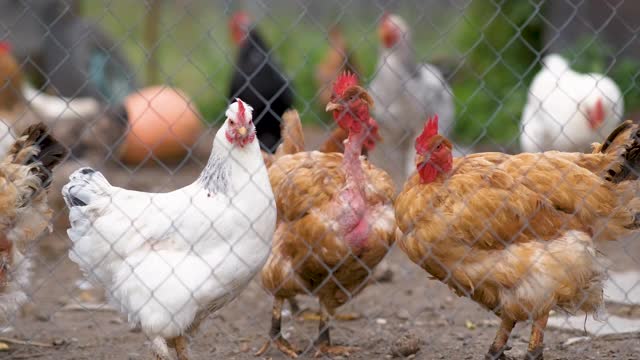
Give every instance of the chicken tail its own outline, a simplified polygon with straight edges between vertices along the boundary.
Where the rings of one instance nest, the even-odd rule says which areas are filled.
[[[285,112],[282,117],[282,125],[281,132],[283,141],[276,151],[275,157],[276,159],[284,155],[293,154],[304,151],[305,141],[300,117],[297,111],[292,109]]]
[[[68,153],[68,149],[50,135],[48,127],[42,123],[38,123],[27,128],[13,145],[8,153],[8,158],[10,162],[17,164],[32,165],[31,171],[40,179],[43,187],[48,187],[51,183],[53,178],[52,174],[53,168],[62,162]]]
[[[66,204],[69,209],[78,206],[86,206],[95,200],[109,195],[109,190],[112,186],[101,173],[89,167],[85,167],[77,170],[70,176],[70,180],[62,189],[62,194]]]
[[[596,143],[592,145],[593,153],[611,154],[613,158],[608,167],[604,175],[605,180],[617,183],[626,180],[636,180],[640,171],[640,126],[628,120],[618,126],[605,140],[602,144]]]

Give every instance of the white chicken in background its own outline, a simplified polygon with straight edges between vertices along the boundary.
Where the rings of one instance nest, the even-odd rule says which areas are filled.
[[[415,169],[413,145],[417,136],[421,133],[426,119],[438,114],[440,119],[441,133],[449,135],[452,130],[454,121],[455,110],[452,91],[439,70],[434,65],[417,63],[410,30],[404,19],[395,14],[385,14],[379,26],[378,33],[381,44],[381,54],[376,68],[377,72],[370,85],[370,93],[376,105],[373,111],[373,116],[380,126],[380,134],[384,140],[371,155],[372,162],[386,170],[394,179],[394,184],[403,184],[406,179]]]
[[[276,222],[276,211],[274,197],[255,133],[251,108],[239,99],[226,110],[227,119],[216,135],[211,156],[201,175],[193,184],[169,193],[147,193],[127,190],[110,185],[102,174],[89,168],[78,169],[61,191],[70,210],[70,228],[67,233],[73,244],[69,256],[91,280],[106,288],[111,301],[125,313],[132,325],[139,326],[152,342],[152,350],[157,359],[170,359],[167,345],[175,349],[179,359],[187,359],[187,339],[207,316],[233,300],[263,266],[269,255]]]
[[[550,54],[542,60],[543,66],[539,73],[535,76],[529,90],[528,100],[522,115],[520,140],[522,152],[536,152],[552,150],[567,152],[580,152],[587,151],[591,144],[611,133],[619,124],[624,113],[624,100],[619,87],[609,78],[601,74],[592,73],[582,74],[571,70],[567,61],[558,54]]]

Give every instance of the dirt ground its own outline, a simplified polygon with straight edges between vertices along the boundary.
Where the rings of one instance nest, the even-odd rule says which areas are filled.
[[[421,340],[420,349],[413,357],[417,359],[482,359],[497,330],[497,318],[467,299],[456,297],[443,285],[428,278],[427,274],[406,259],[400,251],[395,248],[387,258],[386,265],[393,274],[392,280],[373,284],[340,311],[361,313],[362,317],[356,321],[333,322],[332,337],[336,343],[360,347],[349,359],[383,359],[392,357],[391,350],[398,339],[410,334]],[[54,360],[89,359],[150,359],[150,352],[143,334],[130,330],[125,319],[111,309],[73,310],[74,306],[81,302],[100,300],[96,293],[79,290],[77,284],[82,275],[62,250],[68,244],[63,229],[57,227],[53,234],[41,239],[45,245],[33,248],[35,274],[32,289],[32,301],[16,321],[12,331],[0,335],[7,339],[32,341],[38,344],[16,344],[9,341],[9,350],[0,352],[0,359],[49,359]],[[209,319],[192,342],[192,359],[256,359],[253,354],[267,338],[272,301],[255,280],[238,299]],[[550,328],[546,334],[546,359],[640,359],[640,333],[601,337],[563,347],[567,340],[585,334]],[[163,168],[137,170],[134,175],[124,171],[109,173],[115,184],[151,189],[177,187],[193,180],[200,169],[191,163],[169,177]],[[294,320],[287,316],[284,320],[283,331],[292,343],[301,348],[309,347],[317,333],[317,323]],[[517,359],[523,358],[527,345],[529,326],[520,325],[509,343],[514,347],[508,354]],[[633,257],[640,253],[640,246],[620,251],[613,245],[609,254],[619,267],[640,266]],[[273,348],[262,359],[286,359]],[[311,299],[300,299],[305,307],[316,308],[316,303]],[[640,318],[640,312],[635,309],[629,316]],[[308,133],[310,146],[318,141]],[[310,350],[301,358],[311,358],[314,350]]]

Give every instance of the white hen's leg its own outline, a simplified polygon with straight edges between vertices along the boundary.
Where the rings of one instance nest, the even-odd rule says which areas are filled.
[[[152,341],[151,346],[154,360],[172,360],[172,359],[169,353],[169,349],[166,342],[163,338],[159,337],[155,337]]]

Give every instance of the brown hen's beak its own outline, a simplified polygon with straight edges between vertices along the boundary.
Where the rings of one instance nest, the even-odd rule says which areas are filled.
[[[247,131],[246,127],[243,126],[238,129],[238,133],[242,136],[246,136],[247,132]]]
[[[327,112],[338,110],[342,110],[343,106],[337,103],[332,102],[328,102],[330,103],[327,103],[325,110]]]

